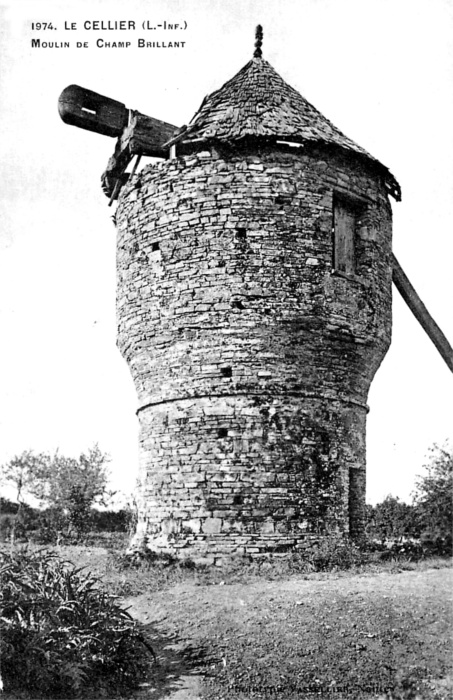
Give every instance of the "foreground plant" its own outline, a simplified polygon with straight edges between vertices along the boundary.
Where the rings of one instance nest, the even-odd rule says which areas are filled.
[[[99,589],[97,579],[46,551],[31,553],[19,551],[12,554],[1,554],[1,585],[0,602],[2,610],[0,628],[0,648],[2,659],[2,673],[5,690],[23,690],[48,697],[86,697],[87,692],[110,696],[135,688],[145,678],[152,650],[128,613],[117,604],[116,598]]]

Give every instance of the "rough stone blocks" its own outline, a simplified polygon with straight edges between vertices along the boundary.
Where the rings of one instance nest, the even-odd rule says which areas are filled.
[[[118,345],[130,368],[138,394],[140,430],[140,519],[136,543],[185,555],[206,556],[276,552],[305,548],[325,535],[361,534],[364,519],[366,402],[370,383],[389,346],[391,329],[391,211],[384,185],[369,163],[317,148],[299,150],[270,146],[222,154],[206,151],[146,167],[122,190],[118,210]],[[354,228],[353,274],[342,274],[335,266],[334,209],[338,200],[352,202],[360,213]]]

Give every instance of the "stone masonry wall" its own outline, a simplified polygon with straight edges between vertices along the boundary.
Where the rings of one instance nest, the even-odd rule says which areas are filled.
[[[131,370],[138,396],[140,428],[140,519],[136,541],[155,549],[213,556],[302,548],[326,533],[360,533],[364,516],[366,400],[370,383],[391,341],[391,209],[381,179],[359,163],[329,152],[270,148],[225,155],[208,150],[150,166],[133,178],[121,194],[118,210],[118,345]],[[361,198],[363,211],[356,235],[356,274],[348,278],[333,273],[333,193]]]

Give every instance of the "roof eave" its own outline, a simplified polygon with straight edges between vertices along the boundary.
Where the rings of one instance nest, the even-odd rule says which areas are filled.
[[[397,201],[401,201],[401,187],[389,169],[379,161],[365,151],[360,151],[317,138],[312,139],[293,134],[271,134],[267,136],[252,134],[244,134],[240,138],[220,139],[214,135],[191,138],[183,138],[190,133],[190,128],[184,127],[182,131],[164,144],[163,148],[169,148],[178,144],[186,149],[191,146],[198,147],[203,144],[207,147],[223,145],[230,147],[237,147],[247,141],[266,143],[274,143],[282,142],[299,144],[300,146],[309,145],[318,145],[325,148],[337,150],[366,162],[378,170],[383,177],[388,194]]]

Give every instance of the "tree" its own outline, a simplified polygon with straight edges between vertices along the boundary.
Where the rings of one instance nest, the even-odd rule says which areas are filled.
[[[66,515],[70,525],[79,533],[84,531],[87,527],[91,507],[96,503],[104,503],[104,499],[108,494],[108,475],[107,466],[109,459],[108,455],[101,452],[97,444],[85,453],[81,453],[78,459],[65,457],[57,452],[48,462],[40,474],[40,479],[33,487],[32,492],[38,499],[47,504],[59,513]]]
[[[44,454],[34,454],[31,450],[22,452],[20,455],[14,457],[6,464],[2,468],[1,483],[10,485],[15,489],[18,506],[15,517],[12,522],[11,533],[11,544],[14,545],[17,529],[22,523],[26,504],[24,500],[24,493],[32,493],[33,485],[39,481],[45,471],[48,467],[49,460],[49,456]]]
[[[451,537],[453,518],[453,450],[448,441],[441,447],[436,444],[430,449],[430,460],[424,467],[426,473],[418,477],[414,494],[414,501],[420,526],[424,534],[433,538],[442,537]]]
[[[389,495],[382,502],[373,507],[369,505],[368,512],[367,534],[382,541],[389,540],[396,540],[406,536],[414,535],[414,507],[401,501],[396,497]]]
[[[108,494],[108,473],[107,466],[109,459],[108,455],[101,452],[97,444],[85,453],[81,453],[78,459],[63,456],[57,452],[52,456],[45,454],[36,455],[30,451],[24,453],[7,464],[4,471],[4,480],[15,485],[17,489],[18,499],[22,499],[24,490],[36,497],[43,505],[47,505],[55,515],[54,522],[65,522],[79,534],[85,530],[88,524],[91,507],[97,503],[103,503]],[[61,529],[61,523],[57,529]]]
[[[17,502],[20,504],[24,502],[24,493],[31,493],[34,483],[41,478],[43,471],[47,466],[50,459],[48,455],[42,453],[36,454],[29,450],[23,452],[19,455],[14,457],[2,467],[2,476],[1,481],[11,486],[15,489]]]

